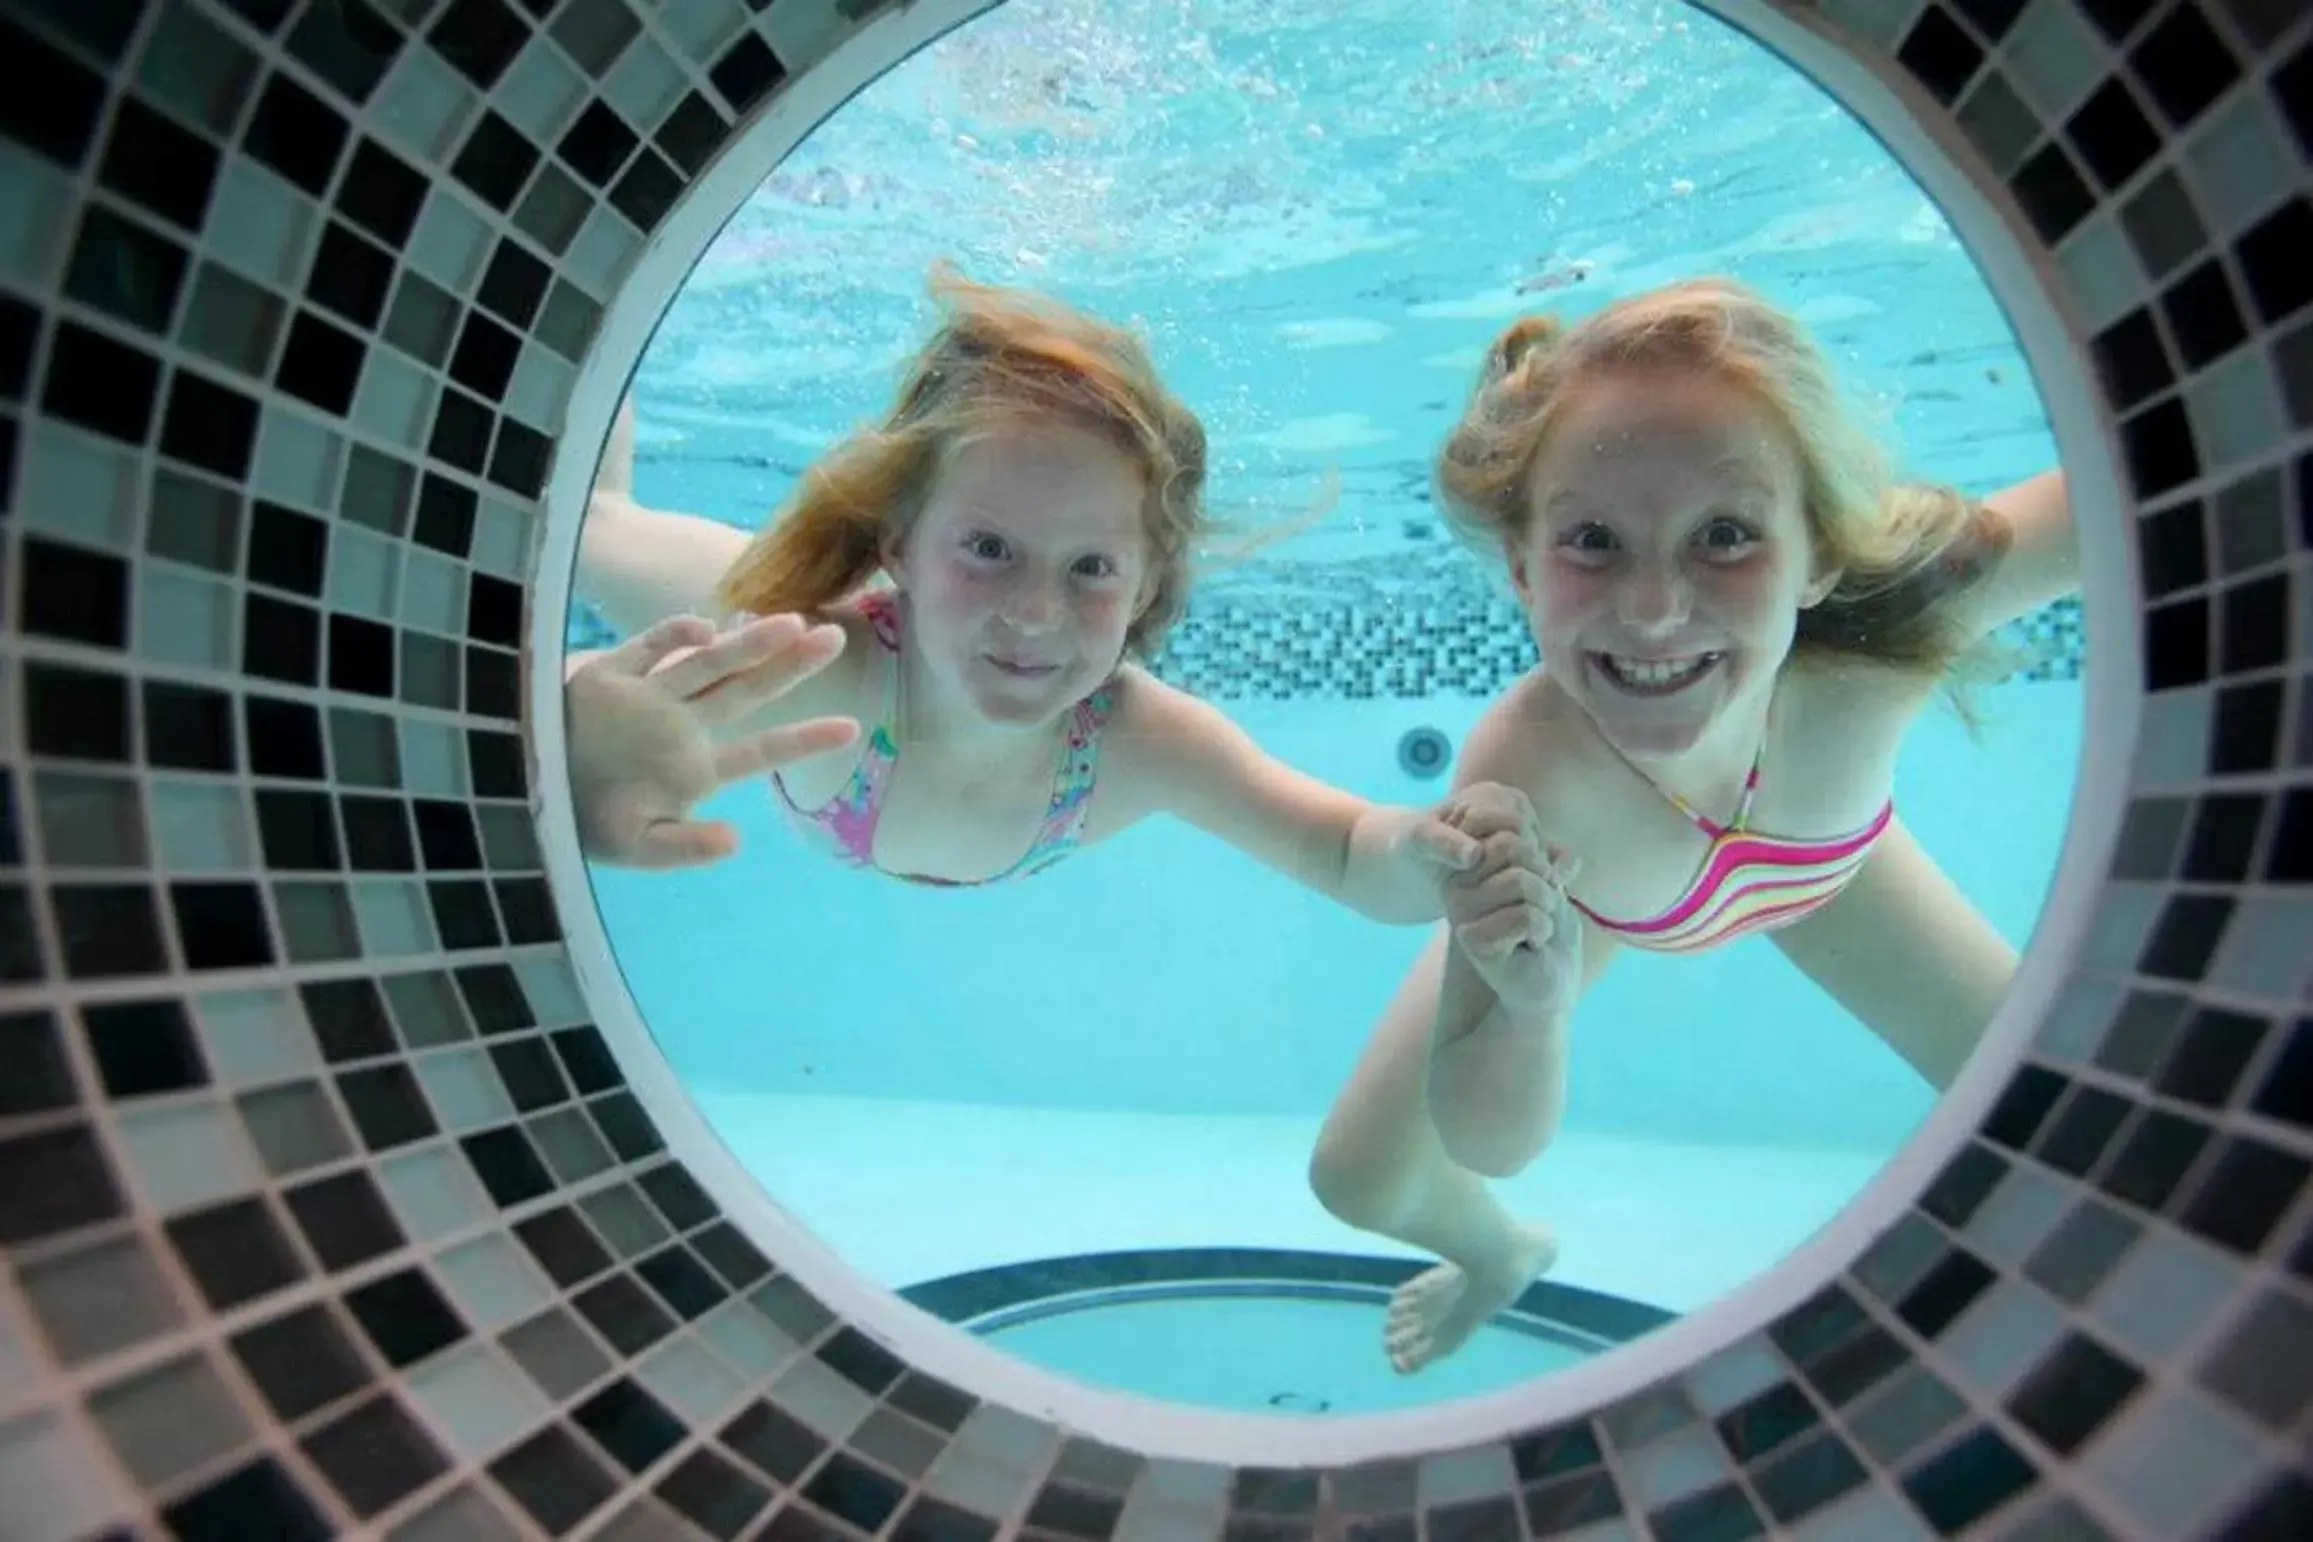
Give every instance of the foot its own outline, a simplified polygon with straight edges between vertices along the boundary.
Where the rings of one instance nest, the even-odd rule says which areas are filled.
[[[1455,1352],[1476,1330],[1515,1299],[1554,1262],[1558,1249],[1551,1230],[1537,1223],[1512,1229],[1499,1256],[1471,1260],[1470,1264],[1441,1263],[1406,1282],[1392,1294],[1385,1323],[1385,1349],[1395,1370],[1409,1375]]]

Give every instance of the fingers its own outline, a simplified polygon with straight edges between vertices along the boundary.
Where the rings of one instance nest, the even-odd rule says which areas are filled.
[[[662,670],[657,683],[671,694],[689,702],[700,719],[713,723],[730,722],[751,714],[839,656],[845,640],[841,626],[830,623],[808,627],[799,616],[784,615],[752,622],[720,637]]]
[[[631,866],[654,870],[668,870],[702,865],[730,857],[738,848],[736,831],[726,823],[661,819],[646,826],[638,834],[628,860]]]
[[[854,718],[825,717],[767,730],[718,748],[715,758],[715,774],[720,784],[767,773],[789,763],[844,748],[857,738],[861,728]]]
[[[650,673],[669,656],[685,648],[697,648],[712,640],[716,632],[712,622],[697,616],[680,616],[662,620],[603,655],[599,666],[639,678]]]
[[[1439,818],[1422,818],[1414,825],[1410,833],[1410,844],[1419,854],[1452,871],[1465,871],[1476,865],[1482,856],[1482,846],[1478,840]]]

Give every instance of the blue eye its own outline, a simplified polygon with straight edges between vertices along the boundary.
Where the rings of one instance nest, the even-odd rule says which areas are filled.
[[[973,556],[989,561],[1000,561],[1007,555],[1007,547],[1002,538],[983,532],[967,537],[966,548]]]
[[[1117,563],[1105,556],[1096,555],[1083,558],[1078,565],[1080,570],[1087,576],[1097,578],[1115,577],[1120,570]]]
[[[1698,534],[1698,540],[1711,554],[1720,556],[1740,554],[1757,540],[1757,535],[1749,525],[1731,516],[1718,516],[1707,522]]]

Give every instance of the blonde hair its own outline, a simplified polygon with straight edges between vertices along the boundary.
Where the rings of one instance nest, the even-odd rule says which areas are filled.
[[[1531,513],[1529,476],[1555,420],[1584,382],[1607,372],[1664,368],[1707,372],[1749,393],[1783,420],[1798,455],[1803,508],[1819,570],[1839,570],[1836,586],[1819,604],[1800,611],[1793,656],[1845,656],[1947,681],[1964,716],[1963,683],[2002,671],[2010,655],[1953,627],[1943,601],[1987,574],[2008,546],[2006,522],[1947,487],[1897,485],[1877,444],[1845,410],[1827,361],[1799,325],[1736,280],[1707,277],[1665,286],[1609,305],[1569,328],[1541,315],[1514,322],[1493,342],[1473,399],[1442,450],[1437,471],[1448,519],[1465,539],[1492,549],[1523,532]]]
[[[1138,337],[1052,299],[969,281],[944,266],[933,269],[929,287],[944,320],[908,366],[895,401],[880,423],[855,431],[812,465],[780,511],[752,540],[718,583],[718,600],[729,609],[762,614],[823,612],[873,578],[886,540],[904,537],[923,508],[937,474],[956,447],[988,432],[1044,423],[1061,423],[1101,436],[1137,463],[1145,490],[1141,522],[1150,545],[1152,579],[1145,603],[1128,628],[1126,647],[1144,657],[1156,647],[1187,603],[1194,552],[1207,527],[1203,501],[1207,465],[1206,438],[1200,419],[1165,388]]]

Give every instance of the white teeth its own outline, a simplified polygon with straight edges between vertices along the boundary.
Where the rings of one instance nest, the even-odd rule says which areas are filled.
[[[1649,689],[1668,687],[1699,673],[1715,659],[1715,654],[1701,654],[1686,659],[1667,661],[1633,659],[1609,655],[1608,661],[1613,672],[1620,678],[1633,685]]]

